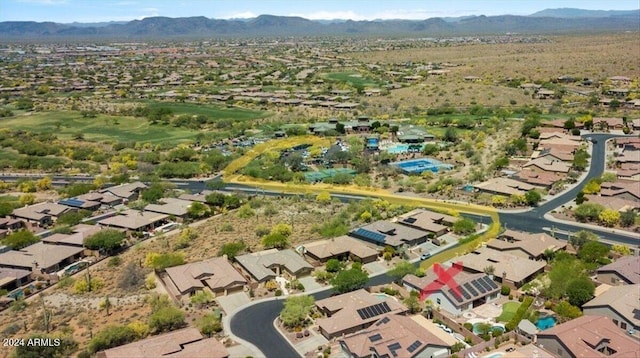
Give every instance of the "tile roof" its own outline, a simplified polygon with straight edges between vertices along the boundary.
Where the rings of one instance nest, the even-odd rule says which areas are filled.
[[[478,184],[473,185],[475,188],[486,191],[509,195],[520,195],[530,190],[535,189],[535,186],[508,178],[493,178]]]
[[[566,241],[559,240],[545,233],[531,233],[511,230],[507,230],[499,236],[499,237],[488,242],[486,247],[502,251],[521,250],[534,257],[537,257],[541,255],[548,249],[555,251],[565,248],[567,244]]]
[[[640,256],[625,256],[607,265],[603,266],[595,271],[599,274],[609,272],[616,272],[625,279],[627,283],[632,284],[640,284]]]
[[[353,230],[348,234],[353,237],[367,235],[372,232],[376,237],[380,238],[381,242],[388,245],[397,246],[401,245],[405,243],[420,239],[426,236],[425,232],[399,224],[384,220],[380,220]]]
[[[188,209],[191,205],[192,201],[185,200],[174,198],[161,198],[158,204],[148,204],[144,209],[147,211],[170,215],[181,217],[187,215]]]
[[[39,242],[19,250],[11,250],[0,254],[0,267],[4,266],[11,267],[20,267],[31,270],[34,262],[42,269],[47,269],[58,264],[68,258],[80,254],[85,250],[81,247],[63,245],[52,245]]]
[[[640,284],[636,284],[632,285],[624,285],[611,287],[606,291],[583,305],[582,307],[586,315],[589,308],[604,307],[609,307],[636,327],[640,326],[640,308],[639,304],[640,300]]]
[[[476,300],[496,293],[500,291],[500,286],[496,283],[487,275],[483,273],[477,273],[473,274],[462,271],[455,275],[454,280],[458,285],[460,290],[460,295],[454,292],[448,283],[443,282],[433,271],[429,271],[429,273],[423,277],[418,277],[411,274],[404,277],[403,281],[418,290],[422,290],[426,287],[435,282],[439,284],[438,288],[427,294],[429,296],[437,292],[444,294],[454,306],[461,307]]]
[[[50,216],[56,217],[67,212],[71,210],[68,206],[62,205],[55,203],[47,202],[40,203],[13,210],[12,216],[33,220],[40,220],[45,217]]]
[[[168,268],[165,270],[168,276],[178,289],[181,295],[191,290],[204,288],[206,285],[214,291],[234,286],[243,285],[247,283],[245,279],[225,258],[219,257],[202,261]]]
[[[72,228],[72,234],[63,234],[57,233],[42,239],[42,242],[48,243],[59,244],[63,244],[79,246],[84,246],[84,239],[85,239],[100,231],[103,228],[97,225],[92,225],[80,224]]]
[[[325,240],[317,241],[303,245],[306,251],[316,257],[324,259],[349,253],[358,257],[367,257],[377,255],[378,251],[368,246],[361,241],[345,235],[334,238]]]
[[[551,159],[546,157],[539,157],[534,159],[523,165],[523,169],[531,166],[535,166],[545,171],[551,172],[566,173],[570,171],[572,163],[555,159]]]
[[[479,272],[483,272],[486,267],[494,266],[494,275],[500,277],[505,273],[508,280],[515,282],[520,282],[535,273],[543,269],[546,264],[546,261],[536,261],[527,259],[514,255],[484,247],[478,249],[471,253],[459,257],[456,261],[461,261],[464,267]]]
[[[380,357],[402,357],[411,358],[417,356],[428,347],[440,347],[444,349],[449,348],[448,344],[409,317],[400,315],[389,314],[383,316],[373,325],[363,331],[346,336],[339,340],[341,344],[346,346],[352,354],[358,357],[369,357],[373,351]]]
[[[273,249],[242,255],[235,258],[237,262],[241,264],[253,277],[261,281],[277,274],[271,267],[276,265],[285,267],[289,272],[297,273],[305,269],[313,270],[313,267],[294,251],[290,249],[281,250]]]
[[[132,343],[102,351],[96,356],[107,358],[135,358],[158,357],[182,357],[221,358],[230,357],[227,350],[216,338],[204,338],[197,328],[185,328]]]
[[[386,313],[399,313],[406,312],[408,309],[393,298],[388,297],[383,300],[369,293],[363,289],[316,301],[316,306],[324,310],[334,312],[331,317],[321,318],[317,320],[319,327],[331,335],[356,327],[376,321],[380,318],[380,315],[370,316],[361,316],[357,311],[377,304],[386,303],[389,309]]]
[[[128,198],[141,189],[145,189],[148,187],[144,183],[137,181],[139,182],[128,183],[103,189],[98,192],[102,193],[106,193],[108,192],[116,196],[123,198]]]
[[[538,341],[554,337],[560,340],[572,356],[577,357],[608,357],[612,358],[623,357],[640,357],[640,352],[638,349],[638,343],[635,339],[630,337],[613,323],[610,318],[602,316],[582,316],[538,333]],[[616,353],[610,355],[606,355],[594,349],[603,343],[607,343],[610,348],[614,349]]]
[[[128,209],[111,217],[98,221],[99,225],[118,227],[133,230],[137,230],[146,226],[168,218],[170,216],[163,214],[155,213],[130,209]]]

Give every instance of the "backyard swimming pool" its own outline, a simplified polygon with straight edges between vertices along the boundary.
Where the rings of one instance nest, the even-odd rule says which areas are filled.
[[[538,319],[536,323],[536,327],[540,330],[545,330],[555,326],[556,322],[556,321],[555,317],[551,316],[546,316],[548,317],[543,317]]]
[[[407,174],[421,174],[422,172],[429,171],[436,173],[442,170],[448,170],[452,169],[452,165],[443,163],[437,160],[429,158],[418,158],[420,159],[415,159],[392,163],[392,165],[396,166],[400,169]]]
[[[388,146],[386,149],[386,151],[392,154],[400,154],[409,153],[413,148],[414,150],[413,151],[417,152],[422,151],[423,147],[424,149],[424,144],[415,144],[411,145],[411,144],[398,143]]]

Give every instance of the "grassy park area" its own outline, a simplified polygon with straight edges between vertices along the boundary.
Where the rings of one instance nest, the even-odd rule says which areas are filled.
[[[353,86],[360,87],[377,87],[381,85],[379,82],[373,79],[365,77],[360,74],[356,72],[335,72],[333,73],[329,73],[325,75],[326,78],[331,80],[348,83]]]

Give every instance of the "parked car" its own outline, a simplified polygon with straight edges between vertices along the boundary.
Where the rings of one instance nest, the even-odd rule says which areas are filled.
[[[430,256],[431,258],[431,253],[427,252],[423,254],[422,254],[420,258],[420,260],[425,260],[429,258]]]

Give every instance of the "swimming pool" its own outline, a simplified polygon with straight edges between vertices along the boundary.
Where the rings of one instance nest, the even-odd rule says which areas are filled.
[[[421,174],[422,172],[429,171],[436,173],[442,170],[448,170],[452,169],[452,165],[443,163],[437,160],[429,158],[418,158],[420,159],[415,159],[392,163],[392,165],[396,166],[400,169],[407,174]]]
[[[424,149],[425,144],[411,144],[397,143],[399,144],[394,144],[387,147],[386,150],[388,153],[395,154],[400,154],[409,153],[410,151],[415,152],[419,152],[423,150],[421,149]]]
[[[556,322],[556,321],[555,317],[551,316],[547,316],[545,317],[539,318],[537,322],[536,321],[536,326],[540,331],[545,330],[555,326]]]
[[[506,354],[503,352],[497,352],[488,356],[484,356],[481,358],[499,358],[504,356]]]

